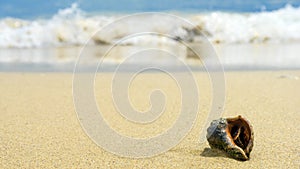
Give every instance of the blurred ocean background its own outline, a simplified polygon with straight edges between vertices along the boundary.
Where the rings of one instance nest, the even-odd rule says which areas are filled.
[[[56,14],[58,10],[68,8],[74,3],[78,4],[82,10],[91,14],[116,13],[125,13],[148,12],[155,12],[159,11],[166,12],[174,11],[200,13],[201,12],[223,11],[230,12],[248,12],[246,13],[272,11],[283,8],[288,5],[299,8],[300,2],[299,0],[225,0],[227,1],[213,0],[208,1],[200,0],[190,0],[186,1],[180,0],[156,0],[152,1],[144,0],[112,0],[108,1],[98,0],[80,0],[76,1],[72,0],[66,0],[62,1],[58,0],[46,1],[29,0],[25,1],[13,0],[2,0],[0,3],[0,17],[4,18],[7,17],[27,19],[49,18]]]
[[[178,40],[185,40],[195,47],[202,42],[203,34],[211,42],[226,69],[300,69],[300,0],[231,0],[224,1],[214,0],[210,1],[192,0],[188,1],[170,0],[151,1],[145,0],[121,0],[99,1],[94,0],[62,1],[57,0],[51,1],[41,1],[31,0],[25,1],[9,0],[1,0],[0,5],[0,71],[71,71],[83,45],[90,51],[87,57],[91,63],[97,62],[105,53],[109,44],[113,44],[124,37],[131,34],[136,25],[146,26],[151,30],[177,37],[173,39],[166,39],[161,37],[141,36],[128,39],[115,49],[105,61],[110,65],[116,65],[122,62],[122,58],[146,46],[172,50],[178,53],[179,57],[192,65],[197,66],[196,59],[187,49],[178,48]],[[167,27],[161,27],[160,22],[167,22],[157,16],[157,22],[148,23],[147,18],[139,18],[114,29],[109,35],[104,36],[96,35],[99,29],[123,16],[140,12],[164,12],[182,17],[190,21],[196,27],[189,27],[171,22]],[[166,63],[162,56],[142,56],[138,59],[145,62],[156,61]],[[202,32],[197,32],[195,28]]]

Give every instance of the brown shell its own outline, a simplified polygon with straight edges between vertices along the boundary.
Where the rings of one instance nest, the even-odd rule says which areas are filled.
[[[207,139],[211,148],[215,148],[224,151],[230,156],[236,159],[241,160],[248,160],[250,157],[250,153],[252,150],[253,146],[254,136],[253,129],[249,122],[244,118],[240,116],[237,117],[224,119],[226,118],[221,118],[217,120],[212,121],[211,124],[207,130]]]

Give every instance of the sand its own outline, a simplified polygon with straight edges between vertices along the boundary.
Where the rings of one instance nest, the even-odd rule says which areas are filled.
[[[226,72],[226,97],[223,117],[230,117],[241,115],[247,118],[253,124],[255,135],[254,148],[249,161],[241,162],[210,149],[208,143],[199,141],[199,135],[203,128],[207,113],[210,109],[211,89],[206,73],[200,71],[196,75],[201,98],[198,117],[192,130],[179,145],[164,153],[150,158],[140,159],[123,158],[112,154],[99,147],[86,135],[81,127],[74,109],[72,94],[72,74],[65,73],[0,73],[0,168],[296,168],[300,167],[300,79],[300,71],[237,71],[235,72]],[[172,81],[162,74],[151,74],[140,75],[131,89],[132,104],[140,110],[146,110],[149,105],[148,97],[144,97],[154,86],[158,85],[170,96],[166,106],[166,114],[151,127],[138,128],[128,122],[123,122],[114,109],[108,91],[111,75],[110,73],[104,73],[96,82],[96,100],[103,109],[104,115],[111,126],[115,128],[118,132],[136,137],[150,137],[159,133],[172,124],[170,121],[175,120],[178,114],[178,99],[179,93]]]

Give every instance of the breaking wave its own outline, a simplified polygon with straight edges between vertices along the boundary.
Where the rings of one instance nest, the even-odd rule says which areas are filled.
[[[187,39],[192,42],[196,42],[201,41],[201,34],[194,28],[188,28],[183,25],[173,24],[171,22],[169,27],[161,28],[159,23],[141,24],[141,20],[139,19],[129,24],[127,23],[113,30],[112,34],[105,37],[100,37],[95,34],[101,27],[119,18],[117,15],[108,16],[100,15],[91,15],[81,10],[75,2],[70,8],[59,10],[57,14],[47,19],[24,20],[16,18],[4,18],[0,20],[0,48],[29,48],[52,47],[84,45],[92,36],[92,41],[89,41],[90,45],[102,43],[112,43],[121,38],[130,34],[131,30],[137,25],[142,26],[150,26],[153,30],[161,32],[163,34],[169,34],[180,39]],[[181,14],[187,19],[193,23],[197,29],[204,33],[209,40],[215,43],[276,43],[298,41],[300,40],[300,9],[288,5],[283,8],[275,11],[265,11],[254,13],[240,13],[218,12],[212,12],[193,14]],[[151,37],[142,37],[133,38],[123,42],[129,45],[144,43],[155,42]],[[162,42],[168,42],[166,39]]]

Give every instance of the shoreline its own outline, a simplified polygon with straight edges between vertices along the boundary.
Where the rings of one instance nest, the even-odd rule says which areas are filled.
[[[33,64],[13,64],[14,68],[11,64],[0,64],[0,73],[54,73],[69,74],[74,73],[74,64],[60,65],[52,66],[54,65],[42,64],[37,65]],[[260,67],[248,67],[248,64],[243,66],[235,66],[223,67],[223,72],[259,72],[263,71],[268,72],[273,71],[277,72],[284,71],[299,71],[300,67],[287,67],[283,68],[262,66]],[[98,69],[97,73],[111,73],[115,72],[118,66],[117,64],[109,65],[107,64],[102,67],[102,69]],[[135,72],[139,68],[147,68],[147,65],[133,65],[127,64],[128,68],[124,69],[118,72]],[[186,72],[186,68],[177,66],[166,66],[162,67],[158,66],[157,68],[165,68],[173,72]],[[207,72],[206,68],[202,66],[188,66],[192,72]],[[84,73],[95,73],[97,65],[93,66],[88,66],[82,69]],[[155,73],[158,71],[152,70],[147,70],[146,73]],[[216,71],[219,72],[221,71]]]
[[[239,71],[248,70],[252,71],[257,70],[296,70],[300,69],[300,62],[297,53],[300,53],[300,43],[287,43],[285,44],[213,44],[212,46],[225,70],[232,71]],[[0,71],[5,72],[17,72],[21,71],[28,72],[72,72],[80,52],[81,46],[69,47],[49,48],[45,49],[41,48],[33,49],[3,49],[0,56]],[[179,62],[182,61],[194,70],[205,70],[203,62],[205,61],[210,62],[209,58],[204,57],[200,59],[192,55],[190,51],[185,49],[177,49],[173,51],[177,56],[178,61],[167,57],[167,56],[162,53],[154,54],[150,56],[141,54],[139,59],[135,58],[131,61],[127,63],[129,72],[132,66],[133,67],[152,64],[156,66],[162,65],[173,70],[180,71],[181,69]],[[143,49],[143,46],[118,46],[111,51],[108,57],[106,57],[103,63],[103,72],[108,72],[113,70],[135,51],[139,51]],[[86,48],[85,57],[83,66],[85,66],[87,70],[93,70],[97,65],[108,48],[108,46],[103,46],[90,46]],[[157,49],[165,50],[167,49],[171,51],[177,46],[157,46]],[[191,43],[190,45],[197,49],[199,44]],[[199,50],[202,50],[201,45]]]

